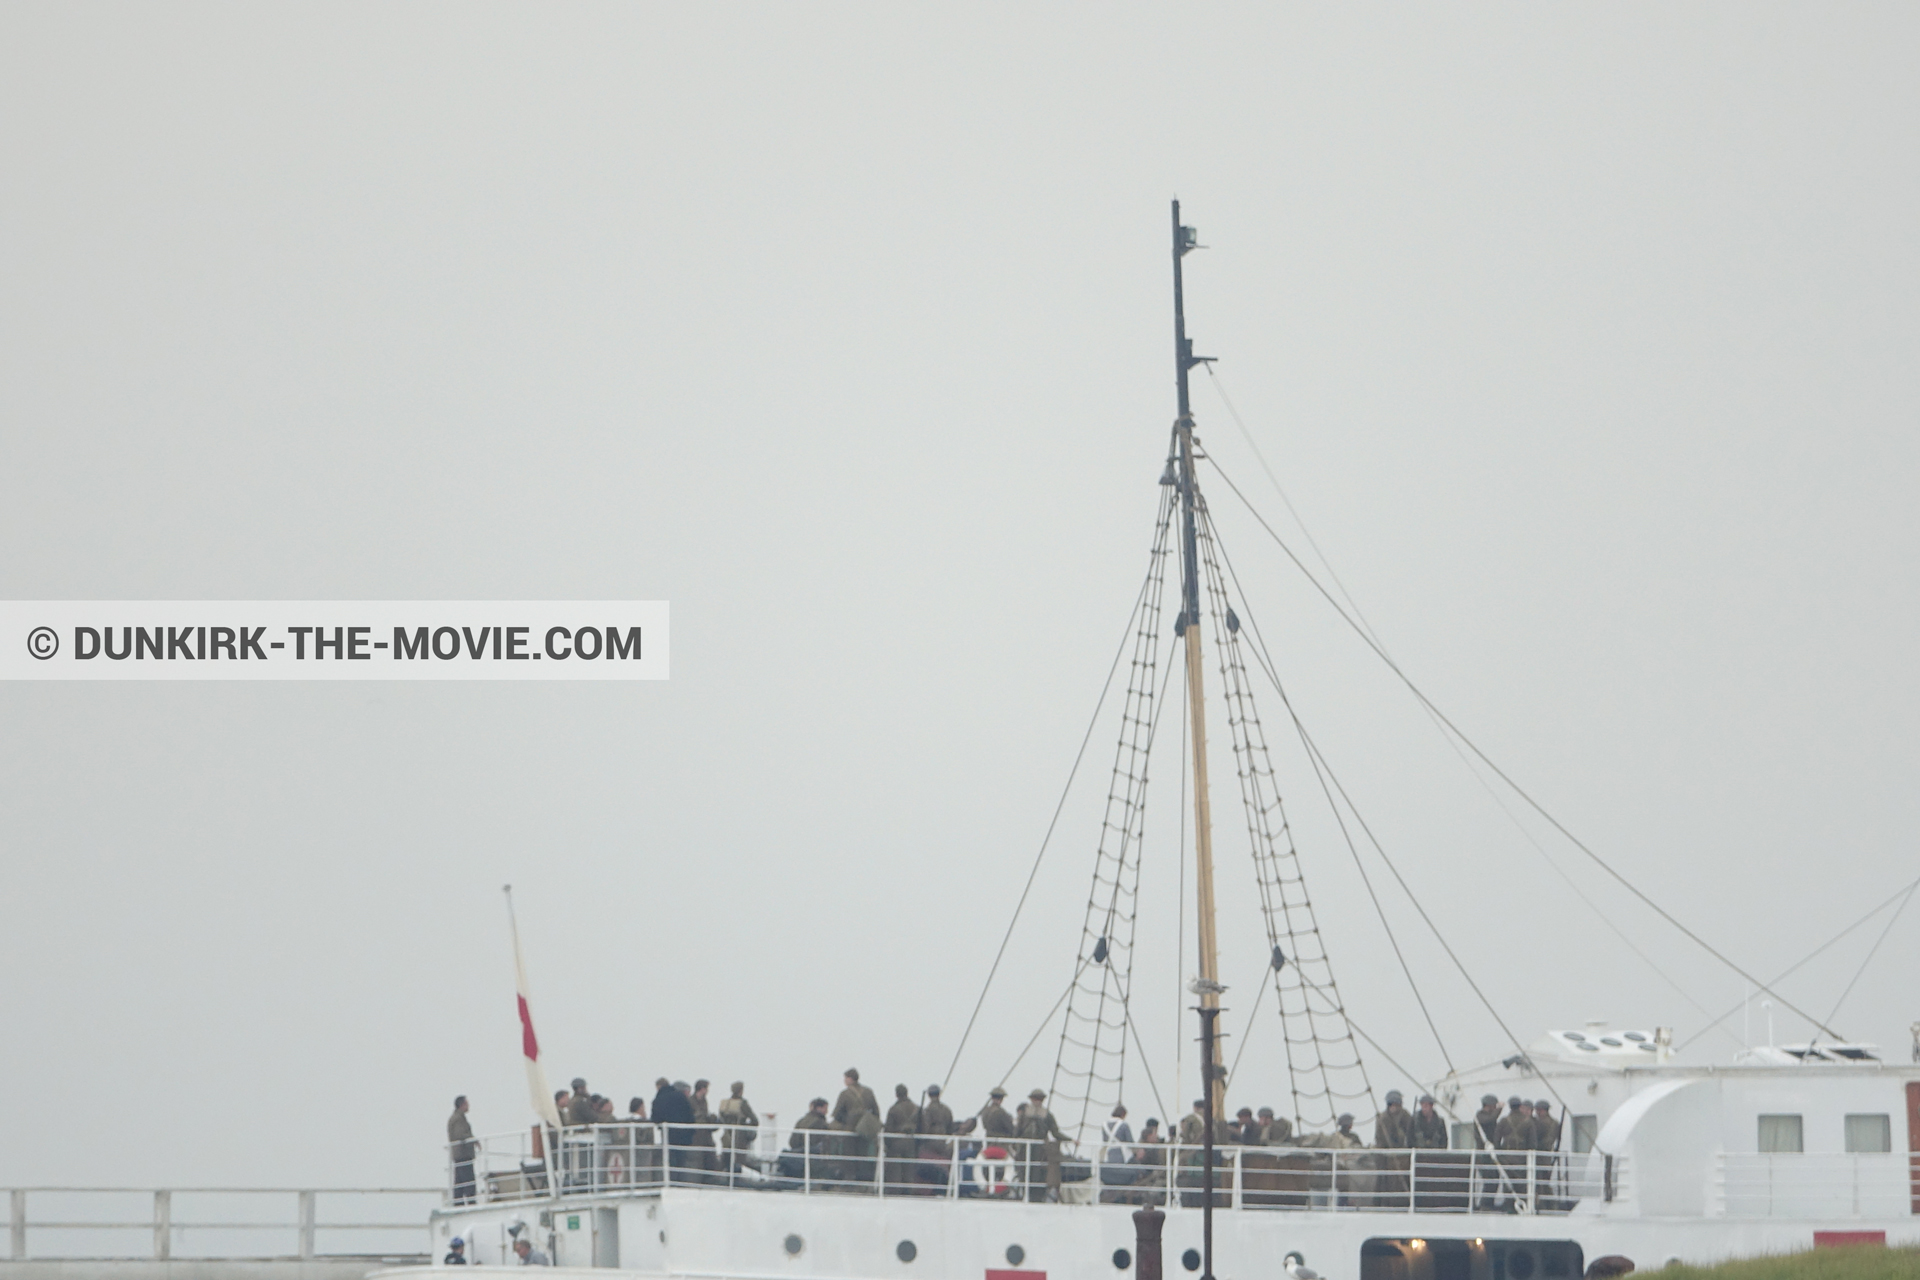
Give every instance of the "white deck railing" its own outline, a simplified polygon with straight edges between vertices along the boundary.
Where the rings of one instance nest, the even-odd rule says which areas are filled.
[[[427,1215],[442,1192],[434,1188],[190,1188],[35,1187],[6,1190],[8,1259],[263,1259],[374,1258],[419,1262],[431,1247]]]
[[[1043,1144],[1012,1139],[886,1134],[872,1144],[838,1130],[674,1126],[664,1134],[650,1124],[613,1124],[482,1137],[470,1162],[447,1162],[449,1204],[527,1201],[651,1190],[670,1185],[780,1192],[1044,1200],[1053,1184],[1068,1203],[1122,1203],[1198,1207],[1204,1198],[1201,1147],[1172,1144],[1128,1145],[1123,1159],[1078,1158],[1070,1142],[1050,1173]],[[1619,1188],[1625,1162],[1591,1153],[1454,1151],[1221,1145],[1215,1149],[1214,1195],[1217,1208],[1532,1213],[1566,1213],[1582,1200],[1612,1200]]]
[[[1862,1218],[1908,1217],[1913,1213],[1913,1158],[1905,1153],[1844,1154],[1798,1153],[1764,1154],[1725,1153],[1717,1156],[1715,1172],[1716,1199],[1721,1212],[1727,1217]]]

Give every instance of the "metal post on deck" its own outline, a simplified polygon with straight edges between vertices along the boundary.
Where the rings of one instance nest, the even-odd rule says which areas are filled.
[[[171,1190],[156,1190],[153,1194],[153,1257],[158,1260],[169,1260],[171,1255]]]
[[[1135,1280],[1162,1280],[1162,1232],[1166,1215],[1156,1207],[1148,1206],[1131,1214],[1136,1229]]]
[[[301,1260],[312,1260],[315,1256],[316,1193],[310,1190],[298,1191],[298,1209],[299,1231],[298,1253]]]
[[[21,1261],[26,1260],[26,1224],[27,1194],[24,1189],[12,1189],[10,1193],[10,1260]]]

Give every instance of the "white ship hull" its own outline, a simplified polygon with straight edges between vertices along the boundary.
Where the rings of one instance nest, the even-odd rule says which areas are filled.
[[[815,1196],[673,1187],[650,1193],[564,1202],[541,1228],[537,1206],[451,1208],[435,1215],[433,1234],[440,1249],[459,1234],[482,1265],[513,1265],[506,1226],[524,1220],[565,1268],[691,1280],[1009,1280],[991,1272],[1025,1272],[1019,1279],[1130,1280],[1136,1244],[1131,1206],[1033,1204],[907,1197]],[[1597,1256],[1624,1255],[1646,1270],[1676,1259],[1692,1263],[1808,1249],[1822,1232],[1865,1233],[1890,1245],[1920,1245],[1920,1220],[1915,1217],[1727,1220],[1586,1215],[1396,1213],[1367,1210],[1247,1211],[1214,1213],[1215,1271],[1220,1280],[1260,1280],[1283,1275],[1282,1258],[1297,1251],[1328,1280],[1393,1276],[1413,1280],[1442,1280],[1451,1273],[1473,1280],[1576,1275]],[[1165,1216],[1163,1258],[1167,1280],[1190,1276],[1181,1255],[1201,1248],[1202,1212],[1176,1206]],[[1531,1269],[1512,1260],[1522,1250],[1536,1259]]]

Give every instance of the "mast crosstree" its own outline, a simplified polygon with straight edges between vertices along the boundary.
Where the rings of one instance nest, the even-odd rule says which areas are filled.
[[[1181,574],[1172,638],[1181,650],[1194,797],[1197,995],[1204,1018],[1216,1019],[1222,990],[1215,906],[1212,813],[1208,766],[1203,619],[1212,619],[1229,737],[1269,946],[1265,973],[1276,989],[1296,1127],[1327,1125],[1346,1107],[1372,1094],[1320,934],[1252,695],[1242,644],[1240,616],[1231,605],[1215,548],[1216,537],[1196,475],[1197,449],[1188,373],[1212,358],[1195,355],[1185,326],[1183,258],[1199,246],[1195,229],[1181,224],[1178,201],[1171,206],[1177,416],[1172,429],[1146,586],[1136,610],[1131,671],[1074,979],[1069,989],[1053,1078],[1054,1111],[1083,1136],[1097,1129],[1124,1092],[1128,1035],[1139,1041],[1129,1010],[1149,759],[1174,654],[1160,654],[1162,605],[1168,560],[1177,536]],[[1213,1116],[1224,1116],[1226,1079],[1217,1037],[1207,1037],[1202,1076]]]

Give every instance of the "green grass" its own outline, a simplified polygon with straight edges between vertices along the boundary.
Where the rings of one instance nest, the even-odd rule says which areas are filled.
[[[1710,1267],[1679,1266],[1648,1271],[1663,1280],[1920,1280],[1920,1249],[1871,1245],[1820,1249],[1788,1255],[1743,1260]]]

